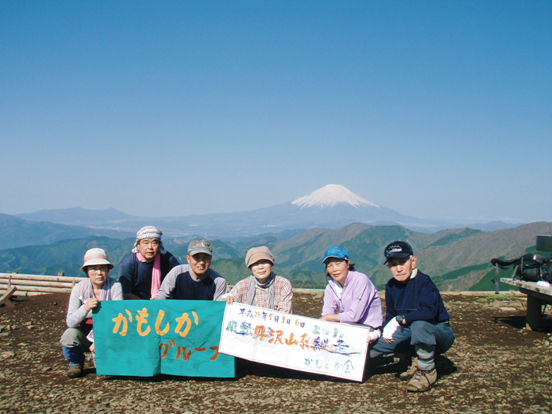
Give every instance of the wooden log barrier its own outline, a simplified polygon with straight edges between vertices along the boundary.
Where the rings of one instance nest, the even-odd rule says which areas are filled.
[[[84,279],[80,277],[74,277],[39,275],[32,275],[13,273],[0,273],[0,295],[8,291],[12,286],[16,287],[16,292],[12,296],[31,296],[50,293],[61,293],[70,292],[73,287],[77,283]]]
[[[71,282],[63,282],[37,281],[29,280],[11,279],[11,285],[26,286],[37,286],[52,287],[67,288],[71,288],[75,285]],[[0,280],[0,286],[8,284],[4,280]]]

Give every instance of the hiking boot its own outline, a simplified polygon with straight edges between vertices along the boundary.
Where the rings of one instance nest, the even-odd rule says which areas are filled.
[[[418,357],[414,358],[413,357],[410,367],[405,371],[401,373],[400,372],[399,378],[404,381],[411,379],[416,373],[418,370],[417,364],[418,362]]]
[[[77,378],[82,376],[83,372],[83,367],[80,365],[70,365],[68,370],[67,375],[70,378]]]
[[[437,380],[437,373],[435,368],[429,371],[425,371],[418,369],[413,377],[407,385],[407,390],[414,392],[423,392],[429,390],[433,384],[435,384]]]

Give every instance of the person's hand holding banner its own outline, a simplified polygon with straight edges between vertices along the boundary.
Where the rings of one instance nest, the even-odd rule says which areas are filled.
[[[330,322],[318,319],[278,312],[273,310],[235,303],[226,307],[221,336],[220,352],[249,360],[286,368],[349,379],[357,381],[362,381],[367,349],[368,328],[361,325]]]
[[[96,368],[99,375],[153,376],[161,373],[174,375],[208,377],[234,377],[234,358],[219,353],[219,347],[221,327],[224,312],[225,302],[182,300],[126,300],[124,301],[104,301],[93,315],[96,355]]]

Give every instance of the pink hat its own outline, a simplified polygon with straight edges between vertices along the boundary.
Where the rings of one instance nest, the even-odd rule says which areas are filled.
[[[79,269],[86,272],[85,268],[88,266],[99,265],[107,265],[110,270],[115,266],[109,262],[106,254],[104,250],[100,248],[92,248],[87,251],[84,257],[84,265]]]

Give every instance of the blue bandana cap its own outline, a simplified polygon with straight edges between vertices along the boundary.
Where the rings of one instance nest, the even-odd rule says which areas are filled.
[[[347,251],[343,248],[338,246],[334,246],[327,249],[324,255],[323,263],[324,262],[325,263],[328,258],[336,258],[345,260],[349,260],[349,257]]]

